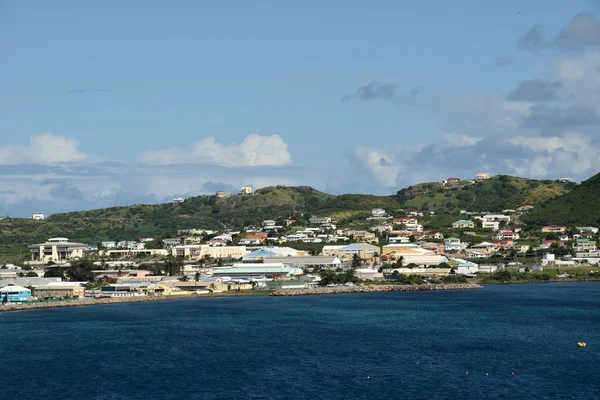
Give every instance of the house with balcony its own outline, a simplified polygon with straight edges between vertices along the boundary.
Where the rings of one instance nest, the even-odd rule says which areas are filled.
[[[48,239],[45,243],[30,245],[29,247],[32,257],[32,261],[46,263],[50,261],[56,262],[65,261],[78,258],[82,258],[87,245],[80,243],[69,242],[68,238],[56,237]]]
[[[0,303],[19,303],[24,302],[30,300],[31,296],[31,290],[27,288],[20,286],[16,286],[7,286],[0,288]]]
[[[587,239],[577,239],[574,244],[573,246],[573,250],[577,252],[588,252],[595,251],[597,250],[597,246],[596,241]]]
[[[564,233],[567,231],[567,227],[562,225],[546,225],[548,226],[543,226],[541,230],[542,233]]]
[[[384,209],[380,208],[374,208],[372,209],[371,209],[370,213],[372,217],[384,217],[386,216],[386,212]]]
[[[458,220],[453,223],[453,228],[455,229],[474,228],[475,228],[475,225],[473,221],[469,220]]]
[[[405,214],[411,216],[416,216],[414,217],[421,216],[421,218],[424,214],[421,210],[415,209],[410,209],[405,211]]]
[[[459,251],[463,249],[464,245],[462,244],[460,239],[455,237],[452,237],[444,239],[444,247],[445,251]]]
[[[309,223],[312,224],[320,225],[324,224],[328,224],[332,222],[330,217],[312,217],[309,219]]]
[[[515,232],[512,230],[499,230],[495,238],[498,240],[510,239],[513,240],[518,240],[520,237],[519,233]]]

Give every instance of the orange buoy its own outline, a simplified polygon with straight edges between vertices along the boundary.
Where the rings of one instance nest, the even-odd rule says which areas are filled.
[[[515,372],[513,370],[512,375],[515,375]]]
[[[489,376],[489,374],[487,373],[484,375]]]
[[[467,375],[470,373],[467,371],[464,373]]]

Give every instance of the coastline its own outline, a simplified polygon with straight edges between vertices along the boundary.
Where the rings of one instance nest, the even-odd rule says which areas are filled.
[[[81,307],[112,304],[132,303],[175,300],[190,299],[203,299],[229,297],[272,296],[280,297],[287,296],[320,295],[350,293],[407,292],[445,290],[463,290],[482,289],[483,285],[466,283],[468,284],[446,284],[424,285],[384,285],[362,286],[344,286],[304,289],[283,289],[272,291],[223,292],[219,293],[196,295],[148,296],[109,298],[33,303],[27,304],[0,305],[0,312],[23,311],[29,310],[59,308],[70,307]]]
[[[103,298],[97,299],[75,300],[22,304],[0,305],[0,312],[22,311],[40,309],[72,307],[81,307],[101,305],[146,302],[190,299],[209,298],[234,297],[267,296],[271,295],[271,291],[237,292],[233,292],[193,295],[152,296],[121,297],[119,298]]]
[[[327,287],[307,289],[279,289],[272,293],[272,296],[294,296],[317,295],[337,294],[356,293],[401,292],[432,291],[440,290],[442,291],[451,290],[466,290],[483,289],[483,285],[468,283],[460,284],[443,284],[421,285],[384,285],[362,286],[343,286]]]

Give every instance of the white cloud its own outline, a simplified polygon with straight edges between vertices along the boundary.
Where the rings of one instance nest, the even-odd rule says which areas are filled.
[[[286,143],[279,135],[263,136],[256,134],[251,134],[241,143],[224,144],[218,143],[214,137],[209,137],[201,140],[186,148],[171,148],[147,152],[140,155],[139,160],[144,163],[149,164],[201,163],[212,163],[224,166],[234,167],[247,166],[278,166],[291,164],[292,160]]]
[[[378,184],[387,187],[395,187],[397,176],[404,168],[401,162],[392,154],[388,152],[375,149],[364,146],[359,146],[353,152],[352,157],[356,164],[361,168],[365,169],[372,178],[375,179]]]
[[[477,143],[483,139],[480,137],[475,137],[462,134],[452,133],[444,135],[444,139],[448,146],[455,147],[468,147],[473,146]]]
[[[29,146],[4,146],[0,147],[0,164],[8,165],[23,164],[54,164],[61,163],[78,162],[86,160],[89,156],[83,153],[78,150],[79,140],[49,133],[31,136]]]
[[[558,78],[562,81],[565,88],[571,97],[577,98],[580,102],[600,108],[600,51],[587,51],[582,56],[564,57],[559,60],[557,68],[557,72]]]

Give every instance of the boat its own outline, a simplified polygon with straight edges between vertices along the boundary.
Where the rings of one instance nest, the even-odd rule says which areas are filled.
[[[578,347],[582,347],[583,348],[587,346],[585,342],[578,342],[577,345]]]

